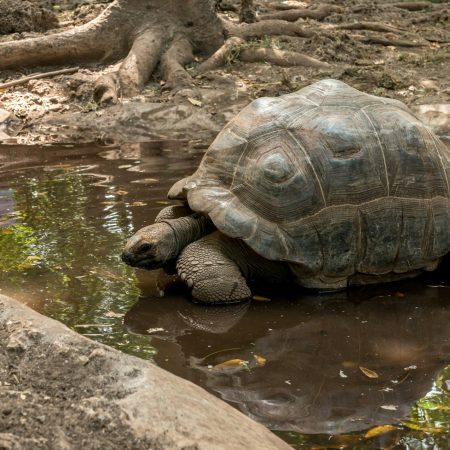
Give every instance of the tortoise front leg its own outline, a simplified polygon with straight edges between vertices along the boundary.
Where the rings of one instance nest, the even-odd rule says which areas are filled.
[[[219,232],[215,232],[186,246],[177,260],[177,268],[178,274],[192,290],[192,297],[201,302],[214,304],[221,303],[232,303],[246,300],[251,297],[251,292],[236,260],[243,263],[245,259],[245,252],[240,241],[226,237]]]

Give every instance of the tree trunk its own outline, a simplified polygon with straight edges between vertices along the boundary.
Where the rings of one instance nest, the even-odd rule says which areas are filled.
[[[214,10],[212,0],[115,0],[100,16],[88,23],[63,32],[36,38],[0,43],[0,70],[26,66],[68,64],[82,62],[119,60],[125,57],[118,70],[99,78],[96,83],[95,96],[101,102],[116,101],[119,91],[125,95],[134,95],[140,91],[161,60],[165,79],[172,85],[188,83],[189,77],[183,66],[193,60],[193,53],[209,55],[222,45],[224,39],[222,25]]]

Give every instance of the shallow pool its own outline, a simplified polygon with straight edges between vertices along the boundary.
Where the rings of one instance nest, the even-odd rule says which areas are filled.
[[[125,240],[137,229],[151,223],[160,209],[168,204],[166,193],[173,182],[193,172],[202,156],[203,148],[189,148],[184,142],[168,141],[112,147],[0,147],[0,284],[2,293],[15,297],[42,313],[59,320],[80,333],[129,353],[153,360],[163,368],[199,384],[274,431],[297,449],[348,448],[447,448],[450,426],[450,278],[445,267],[428,277],[391,285],[363,288],[323,296],[313,295],[294,287],[273,288],[261,286],[256,288],[257,299],[247,304],[218,307],[205,307],[191,303],[183,288],[175,284],[168,289],[164,297],[158,297],[157,273],[131,269],[120,261],[120,253]]]

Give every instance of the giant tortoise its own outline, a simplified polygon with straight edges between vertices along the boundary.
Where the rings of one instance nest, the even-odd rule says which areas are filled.
[[[130,265],[149,269],[159,267],[176,258],[176,267],[179,275],[192,290],[193,299],[209,303],[242,301],[252,295],[246,281],[255,278],[277,281],[292,280],[304,287],[320,290],[334,290],[353,285],[396,280],[434,269],[450,248],[449,151],[441,140],[399,101],[363,93],[337,80],[327,79],[315,83],[296,92],[278,97],[257,99],[241,111],[220,133],[208,149],[195,173],[177,182],[169,191],[168,198],[181,200],[185,204],[164,209],[157,218],[155,224],[142,228],[127,243],[121,258]]]

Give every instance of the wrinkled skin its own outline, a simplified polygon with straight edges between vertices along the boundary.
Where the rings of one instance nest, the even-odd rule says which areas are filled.
[[[258,255],[240,240],[230,238],[217,231],[210,220],[204,216],[184,210],[174,210],[178,207],[171,206],[162,210],[154,224],[138,230],[128,241],[122,254],[123,261],[132,266],[147,269],[154,269],[164,267],[176,258],[177,273],[190,289],[194,300],[206,303],[233,303],[247,300],[252,296],[246,281],[256,278],[279,282],[288,279],[288,268],[283,263],[270,261]],[[192,214],[176,217],[187,212]]]

